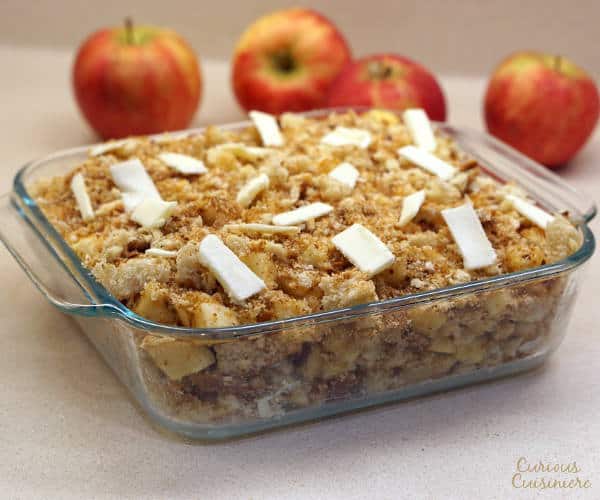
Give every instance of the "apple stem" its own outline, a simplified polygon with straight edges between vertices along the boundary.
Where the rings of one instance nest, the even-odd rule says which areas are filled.
[[[124,21],[125,26],[126,38],[127,42],[130,46],[134,44],[133,33],[133,22],[131,18],[130,17],[126,17]]]
[[[382,80],[389,78],[392,74],[392,70],[389,66],[385,64],[380,61],[370,61],[367,69],[370,76],[375,79]]]
[[[276,69],[281,71],[285,73],[291,73],[296,69],[296,65],[294,60],[291,54],[287,51],[281,51],[273,54],[272,57],[273,63]]]
[[[562,62],[562,56],[558,55],[557,54],[554,58],[554,69],[558,72],[562,71],[561,70]]]

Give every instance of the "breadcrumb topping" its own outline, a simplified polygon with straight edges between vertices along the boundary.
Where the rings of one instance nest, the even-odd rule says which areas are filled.
[[[456,168],[456,175],[445,181],[398,155],[397,149],[412,144],[408,129],[396,116],[376,111],[358,115],[351,112],[320,119],[284,113],[279,120],[284,145],[264,148],[257,130],[251,126],[238,132],[209,126],[203,133],[157,141],[142,137],[87,159],[67,175],[38,182],[29,188],[40,208],[94,275],[116,298],[141,315],[157,322],[187,326],[224,326],[273,320],[390,298],[533,267],[559,260],[574,252],[582,242],[579,232],[568,220],[558,214],[544,231],[522,216],[505,197],[519,188],[500,184],[482,171],[480,165],[461,151],[451,139],[437,133],[435,156]],[[177,201],[170,218],[159,228],[141,228],[124,209],[120,194],[110,174],[110,165],[136,157],[142,162],[164,201]],[[207,234],[216,234],[267,286],[243,304],[234,303],[198,257],[198,244]],[[462,258],[440,211],[462,205],[469,198],[498,257],[496,265],[466,272]],[[334,246],[332,238],[354,224],[361,224],[375,235],[394,253],[394,264],[372,277],[356,269]],[[273,216],[313,203],[325,203],[333,207],[332,212],[298,225],[299,232],[239,231],[243,224],[272,224]],[[339,126],[369,132],[371,140],[367,148],[354,145],[334,146],[320,140]],[[200,175],[185,175],[161,161],[160,153],[178,153],[201,160],[208,171]],[[96,216],[83,221],[70,186],[73,176],[81,172]],[[405,224],[399,223],[405,197],[423,189],[425,200],[414,218]],[[360,174],[354,187],[328,175],[343,162],[352,165]],[[239,192],[258,176],[268,176],[268,186],[239,201]],[[172,251],[164,254],[144,255],[149,248]]]

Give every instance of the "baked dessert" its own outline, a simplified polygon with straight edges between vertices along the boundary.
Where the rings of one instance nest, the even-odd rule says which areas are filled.
[[[284,113],[278,121],[266,114],[251,113],[255,124],[238,132],[209,126],[203,133],[129,139],[100,145],[69,175],[40,181],[29,188],[39,207],[95,277],[116,298],[140,316],[159,323],[196,328],[226,327],[273,321],[376,302],[557,262],[581,246],[581,233],[565,214],[549,214],[527,199],[519,185],[498,183],[443,134],[435,133],[422,110],[409,110],[400,117],[385,110],[337,113],[319,119]],[[267,334],[216,341],[161,336],[135,331],[136,344],[144,364],[144,377],[172,412],[183,412],[200,422],[253,417],[267,418],[334,399],[356,397],[397,388],[412,383],[510,361],[533,353],[551,337],[561,298],[567,292],[564,278],[552,279],[373,314],[287,325]]]

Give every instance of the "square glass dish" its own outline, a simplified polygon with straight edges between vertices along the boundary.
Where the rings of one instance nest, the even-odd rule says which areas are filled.
[[[594,252],[595,239],[587,224],[595,215],[596,207],[551,172],[489,136],[439,123],[437,130],[455,141],[459,148],[479,162],[483,170],[500,182],[517,181],[541,207],[553,212],[566,211],[582,235],[580,249],[558,262],[438,289],[404,295],[396,298],[286,319],[223,328],[188,328],[164,325],[145,319],[120,302],[98,283],[39,208],[27,188],[40,179],[66,174],[88,156],[88,146],[60,152],[24,166],[15,177],[13,191],[0,199],[0,238],[41,293],[57,308],[72,316],[144,410],[164,428],[192,438],[223,439],[414,397],[522,372],[540,365],[563,339],[575,300],[581,268]],[[167,377],[149,355],[151,343],[169,342],[174,357],[200,359],[225,346],[234,361],[217,375],[214,368],[177,380]],[[221,126],[234,131],[249,126],[248,122]],[[318,117],[332,111],[326,110],[309,114]]]

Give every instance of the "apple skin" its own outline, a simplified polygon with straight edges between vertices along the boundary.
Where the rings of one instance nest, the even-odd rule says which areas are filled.
[[[585,71],[566,58],[535,52],[520,52],[510,56],[501,63],[492,74],[485,97],[484,116],[488,132],[540,163],[551,168],[563,165],[574,156],[590,136],[598,120],[600,105],[598,90],[594,82]]]
[[[442,121],[446,120],[446,105],[444,95],[440,85],[432,74],[421,65],[403,56],[392,54],[376,54],[359,59],[348,64],[340,73],[329,89],[327,103],[328,107],[349,106],[362,106],[392,109],[423,108],[431,120]]]
[[[350,59],[351,53],[346,40],[333,24],[319,13],[304,8],[292,8],[275,12],[258,19],[244,32],[237,44],[232,61],[232,86],[239,104],[246,110],[257,110],[277,114],[287,111],[302,111],[323,107],[328,87],[341,69]]]
[[[189,125],[200,102],[202,91],[202,75],[196,55],[186,42],[173,31],[149,26],[128,26],[119,28],[103,29],[91,35],[83,44],[78,51],[73,68],[72,79],[75,96],[81,112],[94,130],[104,139],[164,132],[182,129]]]

